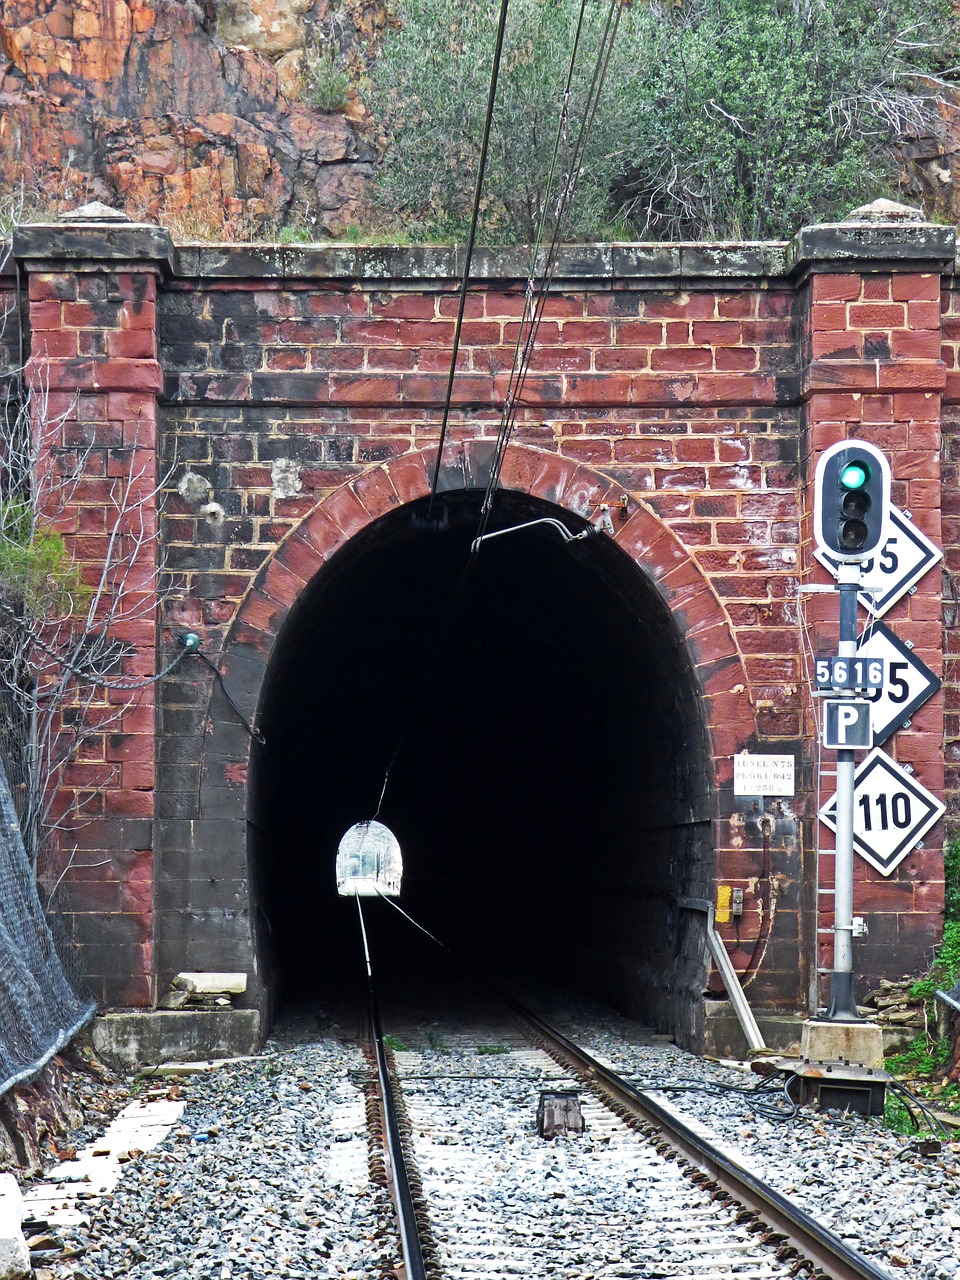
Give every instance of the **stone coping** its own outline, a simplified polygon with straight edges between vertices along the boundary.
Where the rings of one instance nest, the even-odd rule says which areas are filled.
[[[150,224],[50,223],[25,225],[14,232],[14,257],[34,270],[95,268],[124,262],[161,271],[167,277],[194,281],[252,279],[282,283],[346,280],[449,287],[462,270],[464,249],[457,245],[370,245],[333,242],[300,245],[248,244],[190,244],[174,246],[166,229]],[[558,286],[575,282],[603,289],[647,281],[666,287],[684,287],[697,282],[717,285],[756,282],[780,283],[817,267],[827,270],[956,270],[956,228],[925,223],[832,223],[803,228],[791,241],[573,244],[562,246],[554,277]],[[530,249],[518,247],[482,247],[475,251],[471,276],[477,282],[518,282],[528,278]]]

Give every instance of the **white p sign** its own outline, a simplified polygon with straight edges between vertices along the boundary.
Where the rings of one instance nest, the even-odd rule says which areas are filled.
[[[823,745],[829,749],[843,750],[866,749],[872,745],[872,734],[870,716],[870,702],[860,699],[829,699],[824,701]]]

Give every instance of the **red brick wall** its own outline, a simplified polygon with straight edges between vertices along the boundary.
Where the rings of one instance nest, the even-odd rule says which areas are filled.
[[[941,525],[944,551],[943,572],[943,630],[945,793],[948,833],[955,834],[960,813],[960,296],[952,276],[944,278],[942,298],[942,354],[946,369],[946,385],[943,400],[941,466]]]
[[[593,519],[626,494],[628,519],[616,537],[675,600],[702,683],[716,769],[715,829],[719,880],[746,890],[745,919],[724,935],[759,1007],[803,1006],[816,928],[830,925],[829,911],[814,915],[815,790],[797,585],[826,576],[811,560],[809,479],[818,452],[843,435],[864,435],[891,454],[897,502],[939,541],[939,276],[901,228],[849,245],[846,267],[814,242],[738,249],[583,250],[548,302],[502,482]],[[178,630],[199,629],[207,652],[221,661],[243,710],[254,715],[267,654],[288,608],[312,573],[345,540],[426,483],[438,435],[456,303],[446,251],[244,254],[244,250],[184,253],[157,293],[160,362],[165,376],[160,425],[166,463],[205,478],[223,523],[173,491],[162,527],[173,591],[164,609],[161,653],[169,653]],[[166,869],[155,899],[160,967],[246,968],[252,943],[245,855],[245,748],[203,673],[191,666],[162,684],[155,831]],[[33,342],[45,342],[59,388],[80,388],[79,419],[103,434],[105,466],[134,413],[152,423],[157,371],[152,344],[129,319],[129,275],[65,270],[32,274]],[[442,478],[448,489],[482,482],[517,338],[523,285],[499,278],[488,261],[489,283],[470,297]],[[937,833],[887,881],[859,861],[856,912],[869,915],[871,933],[858,952],[868,976],[906,971],[937,933],[942,871]],[[144,699],[129,763],[140,773],[113,774],[103,789],[106,818],[83,837],[110,861],[99,885],[129,885],[129,861],[150,865],[145,838],[131,853],[118,806],[152,803]],[[783,802],[766,848],[750,805],[732,796],[732,754],[743,749],[799,753],[802,780],[795,800]],[[894,750],[934,792],[941,787],[941,702],[933,699],[894,740]],[[935,670],[940,656],[938,585],[931,574],[889,620]],[[152,970],[146,946],[155,921],[144,903],[126,912],[140,931],[109,945],[140,948],[130,970],[141,980]],[[89,937],[88,957],[110,1000],[145,1000],[147,985],[119,988],[106,961]],[[832,605],[806,607],[817,644],[833,648]],[[294,496],[277,495],[272,467],[278,459],[294,460],[301,488]],[[74,903],[101,921],[109,909],[76,879]],[[210,850],[222,853],[222,885],[202,891]],[[113,314],[84,296],[115,279]],[[820,964],[829,968],[829,937],[821,934]],[[96,547],[78,541],[79,554],[96,560]]]
[[[90,703],[86,686],[75,694],[93,731],[64,767],[55,813],[60,819],[59,851],[49,875],[58,886],[59,907],[74,919],[88,981],[98,1000],[139,1006],[153,999],[153,834],[155,766],[155,699],[153,686],[137,687],[156,672],[158,523],[156,497],[156,398],[161,382],[156,355],[156,278],[152,271],[135,269],[109,272],[39,271],[29,275],[30,358],[26,372],[38,431],[49,444],[51,467],[66,480],[51,487],[48,509],[97,605],[97,620],[112,616],[111,637],[127,648],[109,687],[98,690]],[[64,740],[69,743],[73,703],[64,706]],[[64,674],[51,664],[40,677],[54,685]],[[78,483],[71,483],[80,455],[86,462]]]
[[[747,966],[765,903],[762,842],[727,836],[733,751],[745,746],[794,749],[800,735],[803,699],[795,599],[798,578],[801,412],[796,400],[795,296],[787,287],[642,288],[626,284],[616,289],[560,291],[547,302],[536,361],[513,438],[525,452],[508,461],[504,484],[549,497],[591,519],[626,492],[630,510],[651,513],[706,584],[725,626],[740,672],[721,696],[707,699],[722,798],[718,819],[718,855],[724,880],[745,889],[748,905],[734,962]],[[456,303],[447,286],[416,292],[277,287],[245,281],[179,285],[168,293],[160,322],[165,366],[189,370],[168,379],[169,423],[176,422],[179,456],[205,476],[228,511],[225,527],[214,535],[190,505],[173,500],[168,527],[170,566],[184,571],[185,592],[171,607],[170,621],[203,628],[211,650],[248,638],[247,625],[276,634],[286,612],[275,600],[247,594],[266,558],[320,502],[338,513],[310,526],[325,555],[399,499],[379,465],[433,448],[437,440]],[[495,438],[523,301],[522,286],[488,288],[469,301],[443,480],[448,488],[478,481],[484,448]],[[760,1003],[797,998],[803,885],[794,805],[779,837],[778,926],[752,985]],[[279,456],[298,459],[303,490],[295,497],[274,497],[270,462]],[[696,660],[707,665],[718,656],[717,634],[689,633]],[[282,562],[294,576],[290,590],[316,570],[316,562],[292,563],[289,542]],[[578,484],[562,480],[553,458],[590,467]],[[644,546],[636,555],[648,572],[657,572]],[[235,610],[246,600],[240,628],[234,626]],[[229,366],[253,359],[256,367],[238,371]],[[189,715],[188,703],[171,710],[182,720]]]
[[[845,273],[813,276],[809,286],[810,363],[805,376],[809,450],[806,473],[812,476],[819,453],[840,439],[852,437],[875,443],[889,457],[892,474],[892,499],[934,543],[941,546],[940,399],[946,376],[940,346],[940,273],[878,271],[868,275]],[[924,840],[924,849],[911,852],[889,878],[884,878],[860,857],[854,857],[854,911],[865,918],[869,932],[869,955],[877,976],[919,968],[942,927],[943,888],[942,829],[936,827]],[[942,671],[941,576],[934,570],[884,616],[884,620],[937,675]],[[944,794],[943,746],[944,702],[941,692],[916,711],[909,729],[898,730],[883,749],[901,764],[912,768],[918,780],[937,795]],[[835,651],[837,608],[834,597],[814,597],[808,611],[818,652]],[[828,892],[821,894],[819,962],[829,969],[832,955],[832,902]],[[826,851],[820,857],[820,889],[833,888],[833,857]],[[814,577],[827,582],[827,574],[818,567]],[[808,558],[811,550],[809,519],[806,528]]]

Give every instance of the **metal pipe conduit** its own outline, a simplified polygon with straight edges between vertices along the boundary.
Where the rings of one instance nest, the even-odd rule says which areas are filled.
[[[715,909],[712,901],[698,898],[681,898],[679,905],[684,908],[701,912],[706,915],[706,937],[708,948],[721,976],[750,1051],[766,1050],[766,1045],[723,942],[715,928]]]

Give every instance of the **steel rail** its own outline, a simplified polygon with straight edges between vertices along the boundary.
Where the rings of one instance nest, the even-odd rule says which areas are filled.
[[[358,897],[357,902],[366,968],[369,1025],[377,1072],[377,1087],[383,1121],[384,1150],[387,1163],[388,1184],[395,1209],[405,1271],[405,1280],[428,1280],[428,1272],[425,1264],[418,1217],[409,1175],[393,1085],[387,1061],[362,908]]]
[[[817,1268],[816,1275],[835,1280],[894,1280],[890,1272],[854,1249],[796,1204],[725,1154],[655,1100],[650,1094],[603,1064],[520,1002],[493,977],[458,955],[389,899],[391,904],[457,964],[465,976],[481,983],[505,1005],[567,1069],[572,1069],[600,1095],[640,1121],[650,1131],[660,1132],[663,1141],[688,1163],[707,1175],[722,1192],[775,1232],[807,1262]]]
[[[662,1133],[663,1140],[705,1173],[728,1195],[763,1220],[831,1280],[893,1280],[890,1272],[862,1255],[786,1197],[734,1161],[657,1102],[647,1092],[617,1074],[505,992],[500,992],[517,1016],[534,1029],[538,1036],[596,1087],[640,1120]]]

